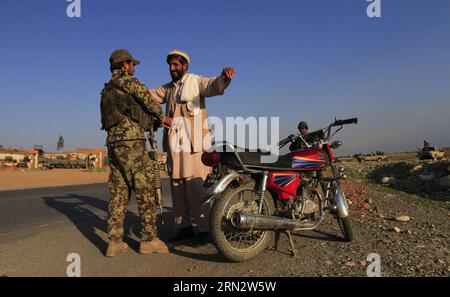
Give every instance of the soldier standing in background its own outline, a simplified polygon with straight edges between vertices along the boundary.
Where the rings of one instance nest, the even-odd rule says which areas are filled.
[[[113,257],[127,250],[128,246],[123,240],[124,233],[123,224],[132,189],[135,193],[137,201],[142,230],[139,252],[143,254],[154,253],[168,253],[169,251],[165,243],[157,238],[155,192],[153,186],[153,165],[147,154],[145,132],[153,128],[152,117],[161,123],[165,120],[159,104],[151,95],[147,87],[134,77],[134,66],[140,64],[127,50],[120,49],[113,52],[109,59],[112,78],[105,86],[101,93],[101,111],[102,129],[107,131],[107,143],[110,167],[109,182],[110,196],[108,215],[108,235],[109,241],[106,256]]]
[[[305,146],[305,143],[298,138],[296,139],[295,139],[293,143],[292,142],[289,148],[290,150],[291,151],[306,147]],[[307,122],[303,121],[300,121],[298,125],[298,129],[301,135],[301,136],[306,137],[306,136],[308,133],[308,126]],[[304,139],[305,141],[308,139]]]

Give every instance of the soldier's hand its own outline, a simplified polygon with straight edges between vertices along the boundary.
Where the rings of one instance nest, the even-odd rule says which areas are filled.
[[[224,68],[221,75],[225,78],[225,80],[229,81],[230,80],[235,76],[235,71],[234,69],[230,67],[225,67],[227,68]]]
[[[165,117],[163,122],[161,123],[161,127],[168,128],[170,128],[172,124],[172,118],[170,117]]]

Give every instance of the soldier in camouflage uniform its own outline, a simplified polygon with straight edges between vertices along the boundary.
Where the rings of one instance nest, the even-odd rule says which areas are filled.
[[[135,191],[142,228],[141,235],[140,253],[167,253],[168,249],[165,243],[158,239],[156,227],[156,207],[155,194],[153,186],[153,165],[147,153],[145,131],[152,129],[154,124],[152,118],[161,123],[164,119],[164,115],[159,105],[150,94],[148,88],[134,77],[134,66],[140,63],[126,50],[116,50],[111,54],[110,61],[112,76],[111,81],[107,83],[102,91],[101,105],[102,121],[102,129],[107,131],[107,143],[110,169],[110,173],[108,182],[111,195],[109,203],[108,220],[108,235],[110,242],[105,256],[111,257],[127,250],[128,245],[122,241],[124,234],[123,224],[131,191]]]
[[[291,152],[292,151],[297,150],[301,148],[305,148],[305,143],[298,138],[296,138],[291,144],[289,148]],[[298,125],[298,129],[301,135],[305,138],[308,133],[308,126],[307,122],[303,121],[300,121]],[[311,139],[305,139],[306,141],[310,140],[311,142]]]

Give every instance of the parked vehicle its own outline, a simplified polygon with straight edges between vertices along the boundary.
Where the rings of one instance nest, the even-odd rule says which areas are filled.
[[[428,146],[421,149],[418,153],[418,158],[421,160],[438,160],[445,159],[446,157],[446,153],[441,150],[434,147],[432,147]]]
[[[371,161],[375,161],[379,162],[387,160],[387,156],[382,152],[378,151],[373,153],[367,154],[358,154],[356,157],[359,162]]]
[[[26,162],[20,162],[16,163],[16,168],[28,168],[28,163]]]
[[[87,164],[87,160],[78,160],[60,159],[56,159],[46,158],[42,161],[44,165],[44,166],[51,169],[52,168],[63,168],[72,169],[79,168],[77,169],[86,168]],[[94,164],[92,160],[90,161],[89,162],[89,167],[92,168]]]
[[[343,142],[335,141],[331,144],[327,143],[345,124],[357,124],[357,118],[344,120],[336,120],[327,127],[308,134],[316,134],[314,143],[307,143],[305,135],[290,136],[279,143],[280,148],[299,139],[305,142],[305,148],[293,151],[281,157],[274,163],[261,163],[261,156],[270,153],[260,151],[256,152],[240,151],[235,146],[225,143],[215,145],[212,151],[205,152],[202,156],[202,160],[205,165],[213,167],[213,173],[206,178],[205,185],[208,189],[209,198],[205,203],[213,202],[210,217],[210,231],[212,239],[219,252],[231,261],[240,262],[254,258],[264,250],[275,236],[276,248],[280,232],[286,232],[290,241],[292,253],[297,255],[291,236],[291,231],[316,229],[322,221],[326,211],[335,217],[346,241],[353,241],[353,235],[349,219],[349,212],[345,196],[340,185],[341,178],[345,178],[343,169],[337,166],[331,150],[339,148]]]

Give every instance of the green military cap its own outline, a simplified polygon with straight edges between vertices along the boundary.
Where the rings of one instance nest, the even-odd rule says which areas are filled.
[[[111,53],[111,55],[109,59],[110,64],[117,64],[122,62],[131,61],[136,65],[140,64],[140,61],[133,58],[130,52],[124,49],[118,49]]]

